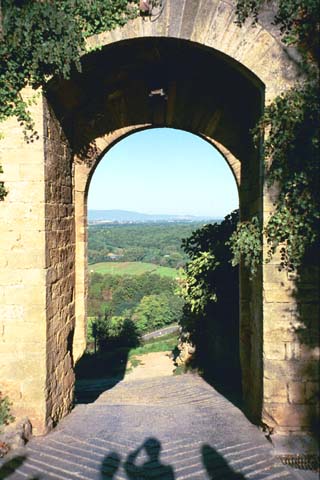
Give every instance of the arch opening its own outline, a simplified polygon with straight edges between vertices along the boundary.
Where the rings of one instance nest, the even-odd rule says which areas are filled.
[[[182,299],[173,294],[182,279],[178,280],[180,267],[192,259],[179,248],[183,237],[189,237],[194,230],[198,231],[204,243],[210,244],[211,240],[203,229],[203,225],[221,220],[239,206],[238,190],[234,172],[228,162],[211,143],[195,135],[172,129],[155,128],[132,134],[119,141],[103,154],[95,166],[93,175],[89,175],[85,196],[89,195],[88,209],[89,231],[89,264],[88,268],[90,337],[92,343],[92,322],[106,326],[116,322],[120,325],[125,321],[140,334],[147,333],[151,327],[140,322],[141,308],[147,308],[148,302],[164,302],[162,306],[172,324],[172,315],[177,315],[175,322],[186,324],[187,309],[183,315]],[[206,378],[220,387],[239,389],[240,383],[239,340],[239,287],[237,269],[233,269],[224,256],[217,259],[225,264],[219,266],[218,284],[212,283],[209,287],[218,292],[218,305],[211,304],[196,330],[193,340],[196,344],[197,355],[193,359],[194,367],[201,368]],[[101,347],[100,356],[94,357],[90,353],[81,359],[76,370],[79,376],[88,375],[88,365],[92,362],[92,376],[102,376],[103,351],[108,350],[109,365],[104,374],[124,376],[128,351],[124,351],[130,338],[122,338],[119,332],[119,339],[112,338],[104,345],[100,334]],[[135,268],[149,268],[153,264],[152,271],[175,276],[167,282],[156,275],[149,278],[146,292],[127,273]],[[142,289],[138,300],[133,301],[122,288],[124,284],[128,290],[134,283],[136,293]],[[80,389],[76,400],[87,399],[85,391]],[[95,399],[102,390],[95,392],[90,388],[90,400]],[[123,343],[122,356],[118,355],[119,341]],[[108,290],[108,302],[103,297],[102,292]],[[144,246],[154,238],[155,243],[150,247]],[[162,299],[157,283],[162,282]],[[122,280],[116,273],[121,271],[125,274]],[[167,238],[167,245],[161,242],[161,236]],[[101,286],[101,296],[97,297],[96,292]],[[161,319],[151,317],[151,324]],[[157,328],[164,328],[167,324],[164,318],[164,323]],[[114,247],[104,245],[109,240]],[[131,237],[126,245],[126,235]],[[132,337],[133,347],[136,339]],[[99,243],[101,250],[97,251]]]

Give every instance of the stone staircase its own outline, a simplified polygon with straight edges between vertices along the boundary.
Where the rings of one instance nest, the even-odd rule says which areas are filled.
[[[10,460],[6,470],[0,467],[0,479],[17,480],[25,479],[72,480],[141,480],[148,479],[171,480],[198,480],[203,479],[226,480],[291,480],[298,478],[294,472],[281,465],[273,455],[271,445],[256,427],[249,423],[241,411],[199,377],[195,375],[188,374],[147,380],[122,381],[103,393],[94,403],[77,405],[71,414],[61,422],[55,430],[45,437],[34,438],[25,450],[16,456],[16,467]]]

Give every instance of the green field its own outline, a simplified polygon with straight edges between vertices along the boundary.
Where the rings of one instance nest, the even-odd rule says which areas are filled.
[[[178,276],[178,272],[176,269],[168,267],[164,267],[149,263],[139,262],[104,262],[100,263],[92,264],[88,266],[90,273],[96,272],[101,274],[124,275],[139,275],[145,273],[152,273],[157,274],[161,276],[166,276],[171,278],[175,278]]]

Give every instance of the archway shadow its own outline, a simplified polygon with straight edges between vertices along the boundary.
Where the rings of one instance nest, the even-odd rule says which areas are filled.
[[[228,270],[222,279],[218,289],[218,302],[214,302],[207,306],[206,312],[198,323],[199,327],[194,333],[193,338],[196,347],[195,354],[190,358],[188,367],[198,372],[205,381],[228,400],[238,408],[243,409],[241,364],[240,366],[239,314],[238,277],[237,272],[230,272]],[[233,289],[230,295],[231,285]]]
[[[115,336],[108,333],[108,318],[106,315],[103,325],[103,329],[95,328],[97,341],[94,351],[86,352],[78,362],[75,368],[76,379],[75,392],[75,404],[84,403],[91,403],[95,401],[101,393],[112,388],[125,377],[129,353],[131,349],[141,344],[141,339],[136,326],[131,319],[126,319]]]
[[[169,480],[175,480],[176,477],[173,466],[162,462],[160,458],[161,454],[161,443],[156,437],[149,437],[136,449],[122,458],[122,452],[112,451],[105,456],[100,469],[100,480],[113,480],[121,468],[121,478],[124,472],[125,476],[128,480],[146,480],[150,479]],[[199,468],[204,467],[208,480],[245,480],[245,476],[233,470],[232,468],[220,453],[208,444],[203,444],[200,449],[201,459],[199,463]]]
[[[112,388],[124,378],[127,366],[130,348],[120,348],[113,351],[103,351],[96,353],[85,353],[76,365],[75,369],[76,379],[74,404],[85,404],[92,403],[104,392]]]

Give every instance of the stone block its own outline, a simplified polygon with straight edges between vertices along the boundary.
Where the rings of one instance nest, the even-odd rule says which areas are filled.
[[[310,382],[306,382],[306,391],[305,395],[306,403],[312,403],[320,405],[319,404],[319,398],[320,394],[319,387],[319,378],[318,381]]]
[[[18,284],[20,285],[7,286],[5,289],[5,296],[4,301],[6,305],[15,304],[24,305],[29,304],[43,306],[45,305],[45,293],[44,289],[39,288],[39,285],[28,285]]]
[[[288,396],[289,403],[296,404],[305,404],[306,402],[306,383],[302,381],[290,381],[288,384],[288,392],[289,398]]]
[[[263,289],[263,295],[266,303],[294,303],[295,299],[294,292],[292,288],[289,284],[271,284],[267,283],[269,284],[264,284]]]
[[[285,270],[279,270],[279,266],[271,264],[267,264],[263,266],[263,277],[265,284],[271,284],[278,285],[282,283],[284,285],[286,284],[288,280],[287,273]]]
[[[288,433],[291,431],[311,431],[313,430],[318,417],[317,409],[315,405],[306,405],[290,404],[265,402],[264,406],[265,416],[274,419],[276,426],[275,431],[281,430]]]
[[[265,341],[264,339],[263,350],[264,357],[270,360],[284,360],[286,355],[285,347],[285,343],[283,341],[281,342]]]
[[[288,399],[287,383],[285,378],[278,379],[278,378],[272,379],[274,378],[266,378],[265,376],[263,383],[264,394],[264,398],[266,402],[287,403]]]
[[[269,378],[279,378],[277,379],[285,378],[289,381],[313,381],[318,378],[318,366],[317,362],[305,361],[295,359],[289,360],[274,360],[264,359],[264,367],[265,375]]]

